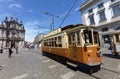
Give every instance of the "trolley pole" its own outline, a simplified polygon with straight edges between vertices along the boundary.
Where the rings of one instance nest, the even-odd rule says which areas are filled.
[[[50,25],[50,30],[53,31],[54,29],[54,20],[55,16],[57,18],[59,18],[59,16],[54,15],[47,12],[45,12],[45,14],[51,16],[52,17]]]

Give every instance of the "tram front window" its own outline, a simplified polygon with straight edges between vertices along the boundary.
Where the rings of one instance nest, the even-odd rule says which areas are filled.
[[[92,44],[92,35],[91,31],[85,30],[84,31],[84,39],[86,44]]]
[[[94,31],[93,33],[94,39],[94,44],[99,44],[99,39],[98,32]]]

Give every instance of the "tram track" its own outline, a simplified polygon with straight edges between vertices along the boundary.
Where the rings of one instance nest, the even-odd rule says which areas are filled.
[[[88,75],[96,79],[103,79],[101,77],[103,76],[98,76],[97,74],[101,73],[104,71],[105,71],[109,72],[113,74],[120,75],[120,72],[118,72],[114,70],[108,68],[102,67],[101,67],[100,71],[99,71],[94,74],[94,73],[90,75]],[[109,73],[103,73],[104,76],[106,74],[108,75]]]
[[[89,75],[92,77],[96,79],[102,79],[94,75]]]
[[[100,68],[111,72],[113,72],[119,74],[120,74],[120,72],[118,72],[114,70],[102,67]]]

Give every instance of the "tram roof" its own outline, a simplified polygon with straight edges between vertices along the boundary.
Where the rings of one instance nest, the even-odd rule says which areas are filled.
[[[77,24],[75,25],[69,25],[62,28],[59,28],[52,31],[46,34],[45,37],[46,37],[57,34],[63,31],[67,31],[65,32],[70,31],[76,29],[89,28],[87,29],[92,28],[97,28],[93,26],[88,26],[81,24]]]
[[[93,28],[95,28],[95,26],[89,26],[81,24],[78,24],[74,25],[69,25],[62,28],[61,27],[62,32],[64,30],[71,29],[76,27],[83,28],[88,28],[86,27],[90,28],[88,27]]]

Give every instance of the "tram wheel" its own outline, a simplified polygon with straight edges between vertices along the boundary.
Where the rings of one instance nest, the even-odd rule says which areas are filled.
[[[90,69],[89,72],[90,75],[93,74],[93,69]]]

